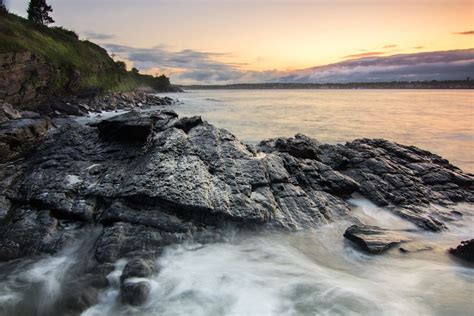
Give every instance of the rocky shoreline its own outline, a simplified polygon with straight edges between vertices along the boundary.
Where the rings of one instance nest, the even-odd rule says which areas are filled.
[[[161,97],[142,91],[137,90],[132,92],[114,93],[110,93],[103,95],[99,95],[94,92],[68,96],[60,98],[52,99],[48,101],[28,106],[20,109],[8,103],[0,103],[0,122],[5,122],[12,119],[25,118],[33,118],[39,115],[51,117],[85,116],[89,113],[99,113],[105,111],[144,109],[154,106],[165,106],[172,105],[180,101],[167,97]]]
[[[132,96],[132,102],[123,101],[129,97],[115,96],[95,101],[89,109],[74,100],[67,106],[79,109],[75,114],[51,104],[44,112],[33,114],[27,112],[17,115],[8,108],[0,125],[0,221],[0,261],[9,261],[45,254],[54,254],[94,231],[88,266],[84,268],[81,293],[75,293],[68,308],[76,314],[96,302],[98,290],[108,285],[106,277],[114,268],[114,263],[121,258],[129,259],[120,279],[121,299],[124,304],[139,305],[145,301],[149,290],[148,282],[136,280],[158,272],[152,262],[166,246],[191,240],[205,243],[221,240],[229,227],[239,230],[272,229],[288,231],[312,229],[338,220],[352,218],[348,197],[356,193],[414,224],[418,230],[435,232],[445,230],[449,222],[460,221],[473,210],[454,208],[459,203],[473,204],[474,200],[474,176],[460,170],[441,157],[412,146],[406,146],[379,139],[359,139],[345,144],[329,145],[299,134],[292,138],[280,138],[263,141],[257,145],[244,144],[228,131],[214,127],[198,117],[181,118],[169,108],[148,112],[133,111],[86,125],[64,117],[68,114],[80,115],[91,110],[135,109],[159,105],[170,105],[172,101],[152,96]],[[369,253],[380,253],[409,240],[404,232],[359,224],[348,228],[344,236]],[[472,260],[472,241],[463,244],[451,253],[467,260]]]

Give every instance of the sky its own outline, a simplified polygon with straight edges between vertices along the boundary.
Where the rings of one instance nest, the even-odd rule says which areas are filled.
[[[474,48],[474,0],[258,0],[49,0],[54,10],[52,15],[58,25],[75,30],[83,38],[96,42],[105,47],[118,59],[126,60],[130,66],[137,66],[142,72],[167,74],[181,83],[226,83],[250,81],[264,81],[302,69],[336,63],[359,58]],[[27,0],[7,0],[7,7],[14,13],[25,15]]]

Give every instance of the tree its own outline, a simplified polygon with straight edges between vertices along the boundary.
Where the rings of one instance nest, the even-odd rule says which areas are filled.
[[[6,13],[7,11],[6,7],[3,0],[0,0],[0,13]]]
[[[125,73],[127,69],[126,68],[126,63],[122,61],[116,61],[115,64],[117,68],[120,72]]]
[[[28,7],[27,11],[28,15],[28,19],[36,23],[38,23],[44,25],[51,24],[49,23],[54,23],[54,20],[49,16],[49,12],[53,12],[53,11],[50,5],[47,5],[46,0],[31,0]]]
[[[139,73],[139,70],[138,69],[134,67],[134,68],[131,69],[131,72],[136,75],[140,74]]]

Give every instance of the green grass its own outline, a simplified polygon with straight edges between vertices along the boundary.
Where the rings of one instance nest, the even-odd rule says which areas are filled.
[[[29,51],[36,55],[44,58],[47,62],[55,67],[57,71],[56,77],[53,81],[53,89],[60,91],[69,80],[73,73],[81,73],[77,89],[93,88],[102,91],[126,91],[134,89],[141,85],[152,85],[154,79],[147,76],[135,75],[120,68],[103,48],[91,42],[79,40],[77,34],[61,27],[49,27],[37,24],[12,14],[0,14],[0,54],[23,51]]]

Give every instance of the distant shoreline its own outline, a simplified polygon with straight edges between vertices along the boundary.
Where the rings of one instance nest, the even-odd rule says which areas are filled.
[[[427,81],[405,82],[377,82],[355,83],[326,83],[322,84],[316,83],[269,83],[247,84],[212,85],[179,85],[180,88],[190,90],[214,90],[218,89],[227,90],[259,90],[282,89],[364,89],[474,89],[474,80],[452,80],[448,81]]]

